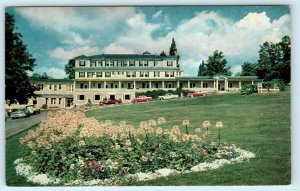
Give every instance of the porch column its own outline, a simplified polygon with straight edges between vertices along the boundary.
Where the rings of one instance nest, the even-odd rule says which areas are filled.
[[[164,81],[162,81],[162,88],[165,88],[164,83]]]
[[[214,79],[214,90],[216,87],[215,88],[216,85],[216,81]]]
[[[241,89],[241,81],[239,81],[239,89]]]
[[[216,90],[219,91],[218,84],[219,86],[218,78],[216,81]]]
[[[106,81],[104,81],[104,89],[106,89]]]
[[[251,82],[252,86],[254,83],[253,79]]]
[[[136,90],[136,81],[134,81],[134,90]]]
[[[203,81],[201,80],[200,84],[200,88],[203,89]]]
[[[91,81],[88,82],[89,86],[88,88],[91,89]]]
[[[121,89],[121,81],[119,81],[119,89]]]
[[[229,80],[225,79],[224,84],[224,90],[227,91],[228,87],[228,81]]]
[[[149,81],[149,88],[152,89],[152,83],[153,82]]]
[[[187,86],[189,90],[190,88],[190,80],[188,80],[188,86]]]
[[[177,88],[179,88],[180,84],[179,80],[177,80]]]

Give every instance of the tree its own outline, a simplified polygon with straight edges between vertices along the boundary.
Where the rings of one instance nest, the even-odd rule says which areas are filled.
[[[206,75],[205,64],[204,60],[202,60],[202,62],[199,66],[198,72],[198,76],[205,76]]]
[[[172,38],[172,41],[171,46],[169,51],[169,55],[172,56],[176,56],[177,55],[177,51],[176,44],[174,38]]]
[[[26,45],[21,41],[22,34],[15,31],[15,20],[13,16],[5,12],[5,99],[10,101],[10,103],[18,102],[22,104],[26,104],[28,102],[28,98],[34,97],[34,92],[35,88],[30,83],[29,78],[27,72],[32,71],[35,65],[35,60],[29,52]]]
[[[166,54],[163,50],[160,54],[160,56],[166,57]]]
[[[248,62],[245,62],[242,66],[242,71],[240,75],[243,76],[256,76],[257,74],[257,64],[253,64]]]
[[[35,80],[44,80],[51,79],[51,76],[50,78],[46,72],[45,72],[41,75],[37,73],[33,73],[31,77],[30,78],[30,79]]]
[[[207,76],[222,75],[231,75],[230,66],[226,66],[227,62],[227,61],[224,56],[222,51],[215,50],[213,53],[213,55],[209,56],[208,59],[205,64],[202,61],[201,71],[202,69],[201,75]]]
[[[75,77],[75,60],[73,59],[71,59],[67,62],[69,63],[65,65],[65,71],[68,76],[68,79],[74,79]]]
[[[269,81],[273,79],[281,79],[286,83],[290,82],[291,75],[290,72],[291,52],[291,48],[290,43],[291,45],[290,37],[288,36],[284,36],[279,43],[266,42],[261,45],[260,47],[259,54],[259,58],[257,68],[257,75],[261,78],[265,80]]]

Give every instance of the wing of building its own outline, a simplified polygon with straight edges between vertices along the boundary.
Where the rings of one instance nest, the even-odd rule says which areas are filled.
[[[36,93],[40,96],[35,100],[39,106],[46,104],[50,107],[68,107],[75,104],[80,105],[86,104],[90,101],[94,105],[105,99],[120,99],[124,102],[130,102],[135,96],[136,92],[143,92],[161,89],[166,90],[176,90],[176,88],[181,88],[188,89],[192,91],[204,91],[213,92],[224,91],[231,92],[240,90],[242,85],[247,84],[253,84],[260,80],[255,76],[243,76],[239,77],[223,76],[213,76],[215,77],[201,76],[193,77],[189,76],[185,76],[180,67],[179,57],[169,56],[160,56],[146,52],[142,54],[103,54],[91,56],[79,56],[72,59],[75,60],[75,80],[70,80],[64,79],[54,80],[34,81],[34,84],[40,88]]]

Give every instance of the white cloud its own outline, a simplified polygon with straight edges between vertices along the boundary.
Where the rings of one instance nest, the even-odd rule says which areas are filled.
[[[241,65],[236,65],[232,67],[231,68],[232,75],[236,75],[234,74],[239,73],[243,70],[242,69]]]
[[[38,69],[37,70],[36,72],[40,74],[47,73],[47,75],[55,79],[62,79],[67,77],[67,76],[64,70],[62,69],[61,69],[54,67],[42,67]]]
[[[161,16],[163,11],[161,10],[157,11],[154,15],[153,13],[152,19],[156,19],[160,17]]]
[[[63,47],[58,47],[53,50],[49,52],[49,55],[54,58],[64,61],[66,61],[77,56],[82,55],[88,55],[99,54],[103,51],[97,47],[82,46],[82,47],[75,48],[71,49],[67,49]]]

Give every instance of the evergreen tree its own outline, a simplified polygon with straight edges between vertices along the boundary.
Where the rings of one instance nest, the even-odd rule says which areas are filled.
[[[15,20],[13,16],[5,12],[5,99],[10,101],[10,103],[18,102],[22,104],[26,104],[28,102],[28,98],[34,97],[34,92],[35,88],[30,83],[29,78],[27,72],[32,71],[35,65],[35,60],[29,52],[26,45],[21,41],[22,34],[15,31],[16,27],[15,26]]]
[[[174,38],[172,38],[172,41],[171,46],[169,51],[169,55],[172,56],[176,56],[177,55],[177,51],[176,44]]]

